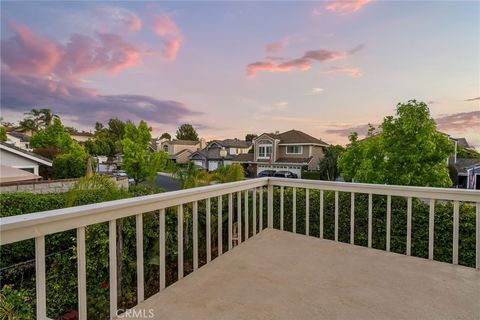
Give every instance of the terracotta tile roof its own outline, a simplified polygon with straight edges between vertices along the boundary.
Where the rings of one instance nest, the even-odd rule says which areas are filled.
[[[232,161],[243,162],[253,162],[254,160],[254,154],[252,153],[243,153],[235,156],[232,160]]]
[[[199,143],[199,141],[183,140],[170,140],[172,141],[167,141],[168,144],[174,145],[195,145]]]
[[[307,134],[301,131],[295,130],[291,130],[286,132],[276,135],[275,134],[276,138],[280,140],[280,144],[285,143],[313,143],[328,146],[328,144],[321,140]]]

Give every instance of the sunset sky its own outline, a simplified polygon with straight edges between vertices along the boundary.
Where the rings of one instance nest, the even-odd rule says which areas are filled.
[[[386,115],[393,114],[397,103],[415,99],[427,102],[440,130],[455,136],[465,136],[471,144],[480,145],[480,2],[438,1],[379,1],[358,0],[346,2],[79,2],[1,2],[1,112],[6,121],[17,122],[28,109],[48,107],[61,116],[65,124],[90,131],[96,121],[104,122],[113,117],[132,121],[147,120],[155,137],[166,131],[173,134],[180,123],[192,123],[205,139],[243,137],[247,134],[298,129],[331,143],[346,143],[350,131],[364,132],[367,123],[379,124]]]

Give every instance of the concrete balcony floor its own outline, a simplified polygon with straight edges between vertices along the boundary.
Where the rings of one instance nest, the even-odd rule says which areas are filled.
[[[345,244],[271,229],[267,229],[219,258],[135,307],[136,310],[152,308],[156,319],[342,319],[480,319],[480,271],[474,269]]]

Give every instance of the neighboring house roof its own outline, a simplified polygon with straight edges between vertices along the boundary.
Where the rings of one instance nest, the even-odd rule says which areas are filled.
[[[297,130],[290,130],[283,133],[278,133],[274,134],[270,133],[265,133],[256,138],[256,140],[260,139],[261,137],[265,135],[269,137],[280,141],[279,145],[286,144],[317,144],[323,146],[328,146],[328,143],[307,134],[301,131]]]
[[[449,158],[449,166],[454,168],[458,175],[467,175],[467,169],[468,169],[475,166],[480,166],[480,159],[470,158],[457,158],[457,160],[454,164],[454,158]]]
[[[191,160],[195,155],[199,155],[203,158],[210,160],[231,160],[235,157],[232,155],[228,155],[227,153],[227,156],[223,157],[220,156],[220,148],[204,148],[204,149],[197,151],[193,152],[189,157]]]
[[[23,142],[29,142],[30,138],[31,137],[23,133],[17,132],[9,132],[6,134],[14,137],[18,139]]]
[[[149,146],[153,151],[157,151],[157,143],[156,139],[151,139]]]
[[[212,141],[215,142],[220,145],[224,147],[233,148],[248,148],[250,147],[252,143],[244,140],[234,139],[227,139],[223,140],[216,140]]]
[[[314,158],[311,156],[309,157],[282,157],[278,158],[275,162],[271,162],[273,164],[286,164],[284,163],[293,164],[307,164]],[[265,163],[270,163],[270,161],[271,160],[265,159],[260,159],[256,161],[254,159],[254,155],[253,153],[250,153],[246,154],[239,154],[232,159],[232,161],[237,162],[244,162]]]
[[[467,141],[464,137],[460,138],[450,138],[453,140],[457,141],[457,145],[467,149],[471,147],[470,146]]]
[[[192,154],[193,152],[193,151],[188,149],[184,149],[178,152],[173,155],[170,155],[170,158],[174,159],[181,155],[181,154],[186,153]]]
[[[9,152],[16,154],[23,157],[51,167],[52,165],[52,160],[49,159],[41,156],[32,152],[27,151],[10,144],[4,142],[0,142],[0,149]]]
[[[195,145],[201,142],[198,141],[184,140],[173,140],[169,141],[166,141],[164,142],[173,145]]]

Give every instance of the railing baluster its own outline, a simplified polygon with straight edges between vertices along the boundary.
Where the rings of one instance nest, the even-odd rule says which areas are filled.
[[[207,198],[206,201],[206,251],[207,258],[206,256],[207,261],[205,262],[209,263],[211,260],[211,202],[210,198]]]
[[[46,302],[46,279],[45,256],[45,236],[40,236],[35,238],[35,249],[36,283],[36,311],[37,319],[46,319],[47,315]]]
[[[259,231],[260,233],[263,229],[263,187],[260,187],[259,192],[260,190],[259,199]]]
[[[351,203],[350,222],[350,243],[353,244],[354,244],[354,237],[355,219],[355,194],[353,191],[351,194]]]
[[[458,260],[459,232],[459,201],[454,201],[454,205],[453,226],[453,252],[452,263],[456,265],[457,263],[458,265]]]
[[[293,187],[292,194],[292,207],[293,205],[292,212],[292,232],[295,233],[296,233],[296,189],[297,188]]]
[[[368,195],[368,247],[371,248],[372,246],[372,203],[373,203],[372,199],[372,195],[370,192]]]
[[[433,261],[434,255],[434,221],[435,203],[435,199],[430,199],[429,208],[429,251],[428,258]]]
[[[178,258],[177,256],[178,262],[178,280],[182,279],[184,275],[183,260],[183,209],[183,205],[178,205],[177,214],[177,234]]]
[[[309,234],[309,219],[310,221],[309,212],[309,189],[306,189],[306,199],[305,208],[306,213],[305,230],[307,237]]]
[[[117,316],[117,271],[116,248],[116,220],[110,220],[109,223],[109,281],[110,287],[109,285],[110,291],[110,318],[112,319]]]
[[[144,298],[144,268],[143,245],[143,218],[142,214],[136,214],[136,242],[137,276],[137,303],[143,302]]]
[[[268,186],[268,214],[267,218],[268,222],[268,226],[269,228],[273,228],[273,186],[274,185],[270,184]]]
[[[198,268],[198,202],[194,200],[193,205],[193,269],[195,272]]]
[[[257,231],[256,232],[257,224],[257,190],[255,187],[253,190],[253,209],[252,226],[252,230],[253,228],[252,234],[255,235]]]
[[[228,248],[229,252],[232,248],[233,246],[233,194],[230,193],[228,196]]]
[[[244,226],[245,232],[245,239],[246,241],[249,237],[249,205],[248,201],[249,199],[249,190],[245,190],[244,200],[245,214],[245,228]]]
[[[283,232],[284,228],[284,186],[281,186],[280,189],[280,228]]]
[[[338,191],[335,191],[335,222],[334,220],[335,228],[334,232],[335,234],[335,241],[338,241],[338,234],[339,216],[339,195]]]
[[[411,254],[411,242],[412,222],[412,198],[410,197],[408,197],[407,202],[407,246],[406,251],[407,256],[410,256]]]
[[[320,190],[320,238],[323,239],[324,237],[324,199],[323,194],[324,196],[324,191],[322,190]]]
[[[391,236],[391,195],[387,195],[387,205],[386,232],[386,251],[388,252],[392,249],[390,248]]]
[[[166,269],[165,262],[165,209],[160,209],[159,216],[159,227],[160,231],[159,238],[159,242],[160,264],[160,292],[164,289],[166,285],[165,280],[165,273]]]
[[[242,219],[241,215],[242,211],[241,192],[237,192],[237,245],[239,245],[242,241]]]
[[[476,268],[479,269],[480,269],[480,202],[476,202]]]
[[[77,262],[78,294],[78,306],[79,320],[87,320],[87,307],[86,284],[86,257],[85,234],[85,227],[78,227],[77,230]]]
[[[217,201],[217,238],[218,244],[217,242],[218,250],[218,256],[222,255],[223,251],[222,228],[223,220],[222,213],[223,209],[222,206],[223,206],[222,202],[223,198],[222,196],[218,196]],[[231,207],[229,200],[229,212]],[[229,214],[229,221],[231,221],[230,216]],[[229,243],[231,243],[231,239],[229,239]],[[231,194],[228,196],[231,197]],[[228,233],[231,234],[231,232]]]

